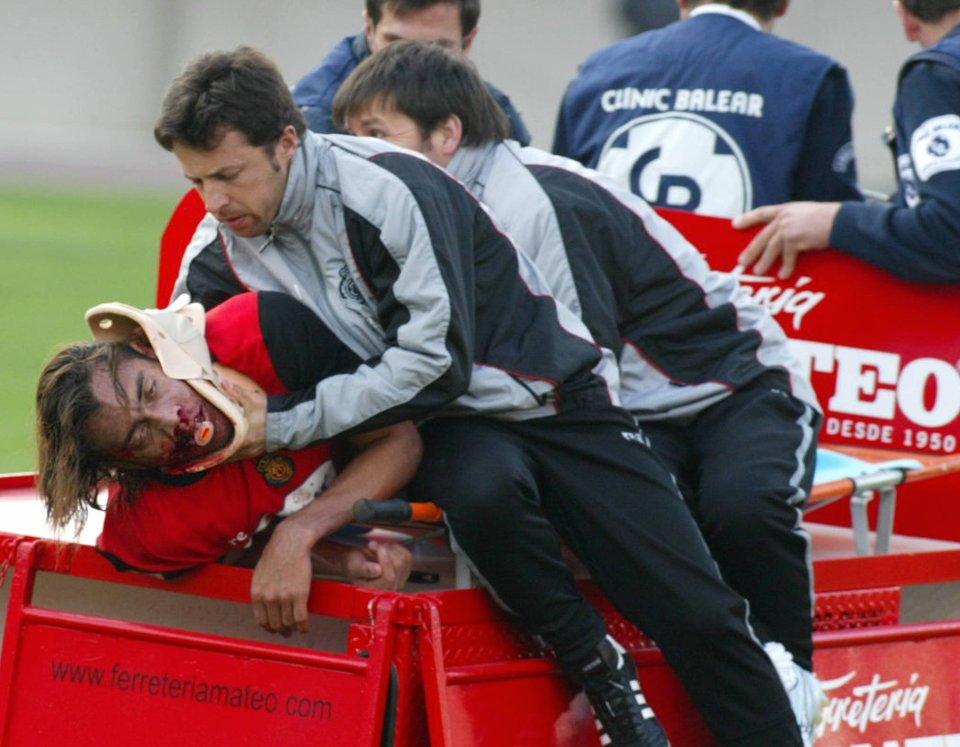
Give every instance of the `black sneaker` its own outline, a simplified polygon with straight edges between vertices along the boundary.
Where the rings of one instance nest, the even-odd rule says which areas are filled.
[[[595,716],[601,744],[616,747],[669,747],[667,736],[641,691],[636,668],[631,658],[609,634],[597,648],[593,656],[573,676],[585,691]]]

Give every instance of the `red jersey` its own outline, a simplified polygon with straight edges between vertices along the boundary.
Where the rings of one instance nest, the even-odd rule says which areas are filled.
[[[96,547],[120,569],[170,573],[216,561],[231,551],[248,547],[254,534],[268,526],[273,518],[290,514],[311,502],[329,485],[336,473],[331,443],[324,442],[296,451],[277,451],[258,458],[223,464],[199,474],[174,475],[158,474],[130,501],[121,486],[110,484],[103,529]],[[277,325],[279,305],[285,315],[293,299],[267,293],[248,293],[234,297],[206,313],[206,339],[214,359],[251,377],[270,395],[287,393],[307,382],[284,381],[274,364],[275,355],[317,356],[317,350],[291,339],[288,330],[298,330],[298,325]],[[321,324],[305,306],[291,311],[308,315],[307,324]],[[266,305],[271,305],[270,314],[261,314]],[[284,370],[291,370],[288,360],[284,362]]]

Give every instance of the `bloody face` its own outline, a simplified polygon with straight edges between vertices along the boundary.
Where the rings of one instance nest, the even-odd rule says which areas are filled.
[[[90,420],[86,436],[92,440],[97,450],[119,467],[132,468],[147,467],[173,469],[224,448],[232,438],[233,426],[225,415],[201,396],[186,382],[168,377],[155,359],[136,357],[119,362],[115,382],[106,366],[95,369],[91,377],[91,390],[100,407]]]

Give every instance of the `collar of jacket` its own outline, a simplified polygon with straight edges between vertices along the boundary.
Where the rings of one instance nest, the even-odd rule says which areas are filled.
[[[494,150],[501,146],[503,142],[495,142],[476,147],[460,147],[445,169],[449,173],[464,184],[477,198],[482,200],[483,191],[486,185],[487,178],[494,159]]]
[[[272,222],[268,235],[270,239],[291,228],[299,234],[308,235],[313,216],[317,166],[320,158],[319,151],[327,145],[320,136],[307,132],[303,137],[300,146],[291,161],[283,197],[277,215]]]

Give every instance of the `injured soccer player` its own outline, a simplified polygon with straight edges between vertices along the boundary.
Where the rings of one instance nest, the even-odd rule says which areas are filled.
[[[95,341],[70,345],[53,356],[40,376],[37,393],[38,485],[46,503],[48,521],[58,533],[80,528],[106,488],[104,527],[96,547],[119,568],[169,574],[235,556],[252,545],[259,531],[273,529],[262,551],[267,554],[278,532],[312,545],[313,567],[289,569],[291,574],[318,573],[341,576],[374,588],[399,589],[410,575],[410,552],[397,543],[373,542],[361,547],[319,541],[350,522],[355,500],[391,498],[406,485],[419,464],[420,441],[414,424],[407,422],[291,451],[278,451],[251,459],[230,460],[248,428],[246,415],[234,397],[239,388],[256,389],[279,399],[304,396],[319,380],[355,369],[361,359],[340,343],[310,310],[285,293],[253,292],[235,296],[209,312],[183,299],[162,310],[144,310],[118,303],[101,304],[86,313]],[[255,569],[253,582],[268,585],[282,601],[276,627],[306,629],[306,597],[289,594],[286,580],[258,578]],[[254,608],[258,619],[268,612]]]

